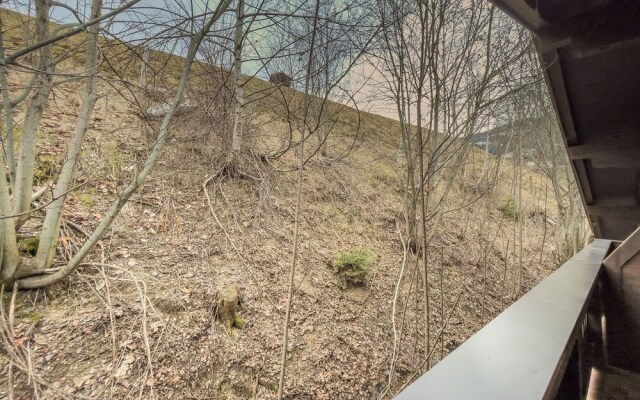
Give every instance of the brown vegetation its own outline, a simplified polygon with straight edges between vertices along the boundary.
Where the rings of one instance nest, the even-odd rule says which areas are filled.
[[[0,323],[3,345],[0,355],[0,395],[11,393],[17,398],[62,398],[78,396],[93,398],[221,399],[276,398],[293,235],[297,157],[294,142],[299,141],[303,98],[299,92],[246,76],[245,150],[228,159],[231,114],[218,106],[230,103],[229,74],[200,63],[193,68],[185,96],[198,106],[172,120],[165,153],[86,260],[69,278],[47,288],[2,295]],[[285,396],[297,399],[377,399],[390,383],[387,398],[408,383],[423,366],[425,326],[433,339],[432,360],[437,361],[555,268],[552,237],[556,208],[545,202],[548,180],[532,168],[522,167],[517,221],[500,209],[511,194],[515,171],[510,164],[471,148],[459,167],[440,224],[425,254],[430,264],[431,324],[425,324],[418,264],[408,261],[402,204],[406,195],[397,168],[399,122],[331,102],[331,157],[306,158],[301,195],[299,266],[295,275]],[[139,111],[167,101],[181,65],[178,57],[151,52],[147,88],[131,88],[126,80],[136,80],[140,57],[130,57],[136,49],[112,45],[123,50],[123,71],[110,71],[123,81],[102,81],[74,179],[80,184],[69,195],[53,269],[66,264],[107,212],[111,201],[142,168],[160,122]],[[38,154],[51,155],[50,169],[39,171],[43,183],[56,171],[74,124],[79,84],[72,81],[53,88],[54,101],[47,104],[37,145]],[[335,256],[344,249],[372,249],[376,260],[367,264],[366,277],[349,286],[335,277]],[[43,222],[35,217],[21,228],[25,238],[36,236]],[[9,87],[14,91],[28,80],[23,73],[10,73]],[[237,309],[238,291],[242,296],[241,318]],[[496,179],[489,184],[482,177],[492,175]]]
[[[221,149],[215,126],[201,126],[203,136],[179,119],[171,144],[157,171],[146,181],[84,266],[68,280],[47,290],[19,293],[12,338],[29,346],[32,372],[50,384],[41,394],[54,399],[61,391],[92,397],[185,398],[184,395],[234,399],[275,397],[280,343],[295,196],[294,175],[276,172],[296,165],[293,153],[245,172],[251,174],[262,171],[261,181],[224,179],[209,189],[220,225],[211,217],[200,184],[214,172]],[[285,392],[292,398],[367,398],[384,388],[393,341],[391,306],[402,258],[401,227],[401,199],[395,167],[395,145],[392,138],[396,122],[360,112],[362,134],[352,150],[356,124],[354,109],[345,109],[336,128],[335,143],[350,156],[339,161],[308,161],[303,194],[301,268],[296,280],[296,296],[291,324],[290,377]],[[502,197],[509,194],[510,168],[501,168],[496,193],[481,198],[468,188],[484,165],[484,154],[472,150],[429,255],[433,267],[430,284],[436,304],[431,312],[435,328],[453,305],[458,295],[462,296],[435,351],[435,360],[453,349],[474,331],[512,301],[515,259],[510,231],[514,222],[499,211]],[[138,153],[146,147],[145,122],[110,88],[102,85],[84,151],[89,155],[78,169],[76,180],[86,183],[72,194],[73,209],[64,218],[89,231],[106,210],[108,198],[121,186],[124,178],[139,168]],[[339,250],[356,247],[375,248],[376,261],[371,267],[369,285],[341,291],[330,265]],[[55,89],[58,100],[45,110],[45,127],[38,148],[56,154],[73,119],[74,85],[70,84]],[[528,262],[523,286],[530,288],[553,269],[552,246],[541,249],[544,219],[527,219],[523,254]],[[217,292],[230,284],[243,291],[243,316],[247,328],[230,337],[212,313]],[[253,117],[258,123],[251,140],[264,152],[278,147],[285,130],[277,111],[269,113],[266,105],[258,105]],[[414,267],[408,264],[405,280],[409,295],[399,301],[398,322],[405,314],[404,342],[421,332],[415,321],[416,288],[410,289]],[[524,190],[526,212],[544,210],[544,179],[534,171],[526,172]],[[409,378],[420,348],[405,344],[396,363],[395,387]],[[71,227],[60,244],[63,258],[83,241],[83,236]],[[32,393],[26,376],[14,372],[15,393]],[[12,85],[17,85],[21,77],[12,75]],[[379,127],[381,135],[373,134],[373,126]],[[4,374],[0,386],[9,384]]]

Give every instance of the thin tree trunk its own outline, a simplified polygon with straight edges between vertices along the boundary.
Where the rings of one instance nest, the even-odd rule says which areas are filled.
[[[517,174],[516,178],[517,186],[517,215],[518,243],[518,271],[516,291],[514,297],[515,299],[521,293],[522,289],[524,268],[523,263],[523,229],[524,218],[522,204],[522,165],[523,161],[522,152],[522,129],[519,129],[518,135],[517,154]],[[521,121],[521,116],[518,112],[518,121]]]
[[[320,141],[319,145],[320,147],[320,154],[325,157],[328,155],[327,150],[327,143],[329,131],[328,127],[329,113],[327,109],[329,106],[329,101],[322,101],[319,109],[318,116],[319,125],[318,128],[318,133]],[[324,90],[324,99],[329,98],[330,78],[329,76],[331,67],[330,62],[330,57],[329,38],[323,38],[322,42],[325,61],[325,65],[323,67],[323,81],[322,86]]]
[[[139,172],[131,183],[122,191],[106,213],[104,218],[95,230],[66,266],[49,275],[41,275],[24,278],[19,281],[20,288],[30,289],[43,287],[63,279],[76,269],[98,242],[106,230],[110,227],[122,208],[137,189],[151,172],[161,153],[168,135],[169,125],[183,96],[194,59],[205,34],[210,30],[212,26],[228,8],[232,0],[225,0],[219,4],[216,10],[200,32],[195,34],[190,41],[181,77],[177,87],[177,91],[161,124],[156,141],[147,159],[144,164],[144,168]]]
[[[233,69],[235,85],[235,99],[236,101],[233,134],[232,139],[232,151],[237,152],[241,151],[243,131],[244,101],[242,74],[242,48],[243,36],[244,0],[238,0],[237,11],[237,15],[234,36],[234,58]]]
[[[427,212],[425,198],[425,173],[424,166],[422,120],[421,105],[422,107],[421,97],[419,96],[416,104],[417,110],[417,125],[416,129],[417,141],[416,145],[418,154],[419,173],[420,185],[419,183],[420,197],[420,213],[421,219],[420,230],[423,271],[424,286],[423,290],[425,334],[424,339],[425,364],[427,371],[430,367],[430,362],[427,358],[430,353],[430,316],[429,293],[429,282],[428,284],[429,272],[427,254],[428,245],[426,236]],[[422,88],[420,85],[419,92],[422,93]]]
[[[51,51],[50,46],[42,46],[39,52],[38,72],[35,83],[37,88],[35,94],[31,100],[26,112],[18,156],[13,201],[13,210],[14,214],[24,214],[14,220],[18,226],[24,223],[30,216],[26,212],[30,210],[35,162],[35,156],[38,132],[41,118],[49,96],[53,87],[53,67],[50,61]],[[49,37],[49,11],[51,7],[51,0],[38,0],[36,4],[36,33],[38,42],[43,42]]]
[[[2,98],[3,112],[5,123],[5,136],[4,151],[6,155],[11,185],[15,180],[15,174],[16,166],[14,150],[14,131],[13,106],[10,100],[6,66],[4,62],[5,56],[4,38],[3,33],[5,29],[4,22],[0,16],[0,89],[2,92]]]
[[[140,84],[142,88],[146,89],[147,87],[147,72],[149,61],[149,52],[150,52],[148,47],[145,47],[143,51],[141,66],[140,79]]]
[[[0,254],[2,257],[0,267],[0,284],[4,282],[12,283],[19,261],[19,254],[17,246],[15,223],[14,218],[4,218],[0,220],[0,240],[2,240],[2,246],[0,246]],[[0,211],[3,218],[13,214],[10,198],[9,189],[4,171],[0,175]],[[0,151],[0,165],[4,165],[5,161],[4,152]]]
[[[283,333],[283,342],[277,398],[282,400],[283,396],[286,369],[289,325],[291,313],[295,280],[295,273],[298,255],[299,227],[302,185],[304,168],[304,157],[305,129],[308,116],[309,100],[309,86],[311,75],[311,68],[313,57],[318,21],[320,6],[320,0],[316,0],[316,4],[311,41],[305,80],[303,115],[303,121],[301,133],[300,146],[298,154],[298,167],[296,197],[296,205],[294,225],[294,244],[291,267],[289,272],[288,293],[287,303]]]
[[[80,154],[81,148],[97,98],[95,91],[95,81],[97,69],[98,38],[99,24],[95,24],[87,29],[87,51],[86,68],[87,74],[85,94],[76,123],[75,131],[68,146],[67,153],[63,167],[53,192],[53,202],[46,207],[46,216],[41,234],[35,263],[38,270],[46,269],[52,264],[58,239],[63,207],[72,184],[75,170]],[[102,0],[93,0],[91,7],[91,19],[99,18],[102,7]]]

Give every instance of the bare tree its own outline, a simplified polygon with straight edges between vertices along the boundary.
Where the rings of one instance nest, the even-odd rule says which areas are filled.
[[[317,148],[311,154],[319,153],[324,156],[328,156],[328,138],[338,116],[347,103],[357,107],[352,97],[354,89],[349,86],[349,76],[354,66],[361,62],[379,28],[373,17],[369,2],[361,1],[343,4],[322,0],[317,25],[314,29],[314,10],[311,3],[304,1],[289,3],[280,15],[288,15],[283,21],[273,24],[270,44],[271,56],[265,66],[266,71],[283,72],[290,76],[294,82],[305,82],[307,72],[307,54],[312,50],[315,55],[311,62],[309,92],[312,96],[311,103],[312,113],[307,121],[309,132],[317,137]],[[285,113],[291,120],[291,125],[299,125],[304,111],[299,109],[301,104],[293,104],[286,99],[284,105]],[[278,157],[297,144],[288,141],[284,148],[275,152],[273,156]],[[311,40],[313,36],[315,48],[311,49]]]
[[[295,273],[298,259],[299,231],[301,208],[302,187],[305,159],[304,147],[305,139],[305,131],[301,131],[300,147],[298,157],[297,186],[296,191],[296,202],[293,240],[294,244],[292,255],[292,264],[289,271],[288,288],[288,294],[285,319],[284,324],[283,339],[281,363],[277,397],[281,400],[283,397],[287,362],[289,325],[291,313],[295,280]],[[315,10],[310,50],[308,56],[307,72],[304,89],[304,104],[303,127],[306,126],[306,120],[308,115],[309,97],[309,89],[312,67],[313,51],[315,47],[316,27],[318,23],[320,6],[320,0],[316,0]]]
[[[537,150],[532,154],[531,159],[550,181],[553,195],[558,208],[559,224],[559,237],[558,262],[561,263],[575,254],[588,242],[590,234],[587,224],[586,215],[575,178],[568,159],[556,116],[553,111],[549,97],[542,84],[533,86],[526,94],[526,101],[533,103],[534,115],[531,120],[535,125],[535,134],[529,134],[528,137],[535,138],[535,146],[530,148]]]
[[[395,103],[400,126],[398,150],[398,168],[403,195],[407,243],[413,254],[421,254],[423,291],[423,346],[425,366],[429,367],[430,341],[430,326],[428,248],[444,216],[453,185],[463,166],[467,155],[470,136],[488,126],[490,112],[511,89],[502,84],[510,65],[524,54],[523,40],[500,41],[494,31],[508,29],[509,22],[495,12],[492,6],[480,1],[463,2],[448,0],[427,0],[419,2],[389,0],[378,3],[378,15],[384,28],[377,47],[384,54],[375,58],[387,85],[391,100]]]
[[[235,101],[236,101],[233,133],[232,140],[232,148],[233,152],[239,152],[241,148],[241,141],[243,130],[244,106],[242,67],[243,32],[244,12],[244,0],[237,0],[236,21],[234,32],[234,53],[233,70],[235,86]]]
[[[507,83],[513,92],[503,100],[501,106],[501,114],[507,118],[501,121],[511,131],[506,137],[507,143],[502,143],[505,151],[512,154],[515,165],[520,169],[523,163],[532,162],[549,180],[559,215],[559,238],[558,261],[562,262],[578,252],[590,237],[586,222],[586,216],[579,192],[565,149],[564,143],[555,114],[539,68],[537,57],[533,44],[529,42],[524,56],[511,67],[515,69]],[[520,191],[523,182],[516,182],[513,195],[519,212],[522,208]],[[519,226],[517,235],[521,243],[522,227]],[[522,260],[519,256],[519,270],[522,271]],[[515,175],[521,181],[522,172]]]
[[[204,36],[229,7],[231,0],[222,0],[214,10],[206,9],[199,21],[195,16],[190,17],[194,31],[189,34],[189,42],[175,95],[157,132],[157,137],[142,170],[133,179],[118,195],[99,225],[69,262],[52,273],[48,273],[54,258],[59,234],[63,208],[68,194],[73,188],[73,175],[81,153],[81,147],[97,97],[95,87],[98,76],[99,32],[100,23],[123,13],[141,0],[132,0],[102,15],[102,0],[93,0],[91,4],[91,14],[86,21],[70,26],[61,24],[49,33],[49,13],[53,3],[49,0],[36,0],[36,42],[15,51],[9,55],[5,55],[4,44],[0,41],[1,80],[5,121],[5,149],[7,154],[13,154],[12,144],[15,139],[11,117],[7,118],[21,101],[27,101],[25,121],[18,145],[15,167],[12,166],[12,156],[4,157],[4,153],[0,153],[0,165],[8,165],[9,176],[15,176],[10,187],[5,179],[0,179],[0,211],[2,215],[2,261],[0,273],[3,283],[17,282],[21,288],[34,288],[46,286],[65,277],[79,266],[114,220],[126,202],[150,173],[160,155],[168,133],[170,123],[183,96],[192,66]],[[67,145],[64,165],[53,188],[51,199],[45,206],[46,214],[35,257],[29,257],[19,254],[16,237],[18,229],[32,216],[33,179],[36,156],[37,133],[43,111],[56,80],[55,67],[61,58],[53,58],[51,47],[54,43],[86,31],[86,45],[85,72],[81,75],[85,82],[84,94],[74,133]],[[27,94],[10,100],[7,82],[8,67],[19,62],[21,58],[34,52],[38,52],[37,63],[31,79],[35,83],[32,96],[27,99],[30,89],[25,89]]]

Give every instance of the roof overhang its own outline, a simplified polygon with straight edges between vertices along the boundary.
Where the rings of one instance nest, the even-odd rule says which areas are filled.
[[[568,151],[591,225],[596,237],[622,241],[640,225],[640,0],[491,0],[501,9],[530,30],[534,36],[541,63],[565,139]]]

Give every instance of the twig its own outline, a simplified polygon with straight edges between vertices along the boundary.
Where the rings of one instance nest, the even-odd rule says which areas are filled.
[[[87,237],[91,236],[78,224],[72,221],[68,220],[63,220],[63,223],[86,237]]]
[[[110,397],[113,397],[113,391],[115,383],[116,350],[116,331],[115,318],[111,299],[110,284],[105,272],[104,265],[106,261],[105,249],[101,240],[98,245],[101,249],[101,263],[103,264],[100,269],[99,269],[103,277],[105,284],[105,289],[107,305],[109,311],[110,325],[112,348],[111,347],[112,365],[110,377]]]
[[[441,247],[440,271],[440,317],[443,322],[444,320],[444,247]],[[441,338],[441,359],[444,358],[444,332]],[[437,342],[433,344],[435,346]]]
[[[243,265],[247,270],[248,274],[254,282],[265,297],[266,297],[277,311],[277,306],[260,283],[257,278],[253,272],[249,267],[247,262],[235,244],[227,231],[219,219],[216,213],[209,195],[207,187],[210,181],[219,174],[214,174],[205,180],[202,185],[203,190],[211,213],[218,225],[225,235],[228,241],[240,259]]]
[[[458,295],[454,303],[454,304],[450,310],[446,320],[444,322],[442,327],[435,339],[436,344],[444,332],[452,315],[456,308],[458,303],[464,292],[464,290],[461,290]],[[423,369],[425,365],[427,360],[429,360],[432,354],[436,347],[434,345],[430,350],[430,351],[427,357],[423,360],[421,364],[414,373],[407,381],[399,391],[400,392],[410,384],[415,378],[418,373]]]
[[[150,398],[153,398],[153,387],[154,389],[153,381],[154,377],[151,352],[147,327],[147,306],[146,285],[144,281],[142,281],[142,289],[138,283],[138,280],[134,278],[134,282],[139,293],[143,313],[142,316],[142,327],[143,339],[145,347],[145,351],[147,356],[147,367],[142,382],[138,398],[142,399],[148,375],[151,374]]]
[[[14,400],[13,393],[13,364],[9,362],[8,369],[8,377],[7,375],[8,383],[8,396],[9,400]],[[8,326],[10,335],[12,334],[11,330],[13,325],[13,308],[11,305],[9,315],[9,322]],[[14,295],[17,291],[14,286]],[[0,296],[4,295],[0,292]],[[3,287],[4,290],[4,284]],[[12,303],[13,305],[13,300]]]
[[[41,378],[36,375],[33,375],[33,380],[38,384],[47,388],[55,392],[64,398],[75,398],[83,400],[91,400],[90,398],[79,395],[66,392],[64,390],[60,389],[47,381]],[[9,357],[8,357],[0,353],[0,359],[3,359],[10,364],[17,368],[22,370],[26,369],[26,366],[22,365]]]
[[[8,362],[10,378],[8,381],[9,385],[9,399],[14,397],[12,381],[13,379],[13,369],[14,367],[21,371],[27,375],[27,383],[33,384],[33,394],[36,399],[40,399],[39,387],[46,387],[54,391],[64,398],[74,398],[87,399],[86,397],[70,394],[54,386],[45,380],[39,377],[34,371],[34,367],[31,360],[31,356],[29,347],[25,348],[14,344],[13,327],[15,316],[15,307],[18,288],[17,283],[14,283],[8,314],[5,313],[4,294],[5,285],[0,286],[0,336],[6,355],[0,352],[0,358]]]
[[[26,211],[14,214],[8,215],[0,216],[0,220],[16,218],[34,213],[45,208],[57,200],[78,189],[86,185],[88,183],[86,182],[78,185],[72,188],[56,197],[54,197],[46,203],[39,206]]]
[[[389,374],[387,384],[379,396],[379,400],[389,391],[392,381],[395,364],[397,358],[398,336],[396,328],[396,322],[395,318],[396,310],[400,287],[404,273],[407,259],[407,247],[397,222],[396,225],[403,248],[403,258],[400,271],[395,289],[392,305],[392,326],[394,337],[393,348],[389,370]]]
[[[9,332],[13,337],[14,333],[13,328],[15,312],[15,307],[16,297],[18,290],[18,285],[16,281],[13,286],[13,288],[10,305],[9,307],[8,324],[8,328]]]
[[[288,291],[283,334],[283,341],[279,379],[277,396],[278,400],[282,400],[285,380],[288,348],[288,342],[289,324],[293,300],[295,279],[295,273],[298,256],[299,230],[301,204],[304,167],[305,161],[304,153],[305,135],[305,126],[307,122],[309,105],[309,89],[314,51],[313,50],[315,44],[320,7],[320,0],[316,0],[315,12],[311,37],[311,50],[309,51],[305,81],[303,108],[304,110],[298,162],[298,168],[296,190],[296,202],[294,222],[293,245],[292,263],[289,271],[288,284]]]
[[[8,363],[7,381],[8,387],[8,398],[9,400],[13,400],[14,399],[13,394],[13,365],[12,363]]]

